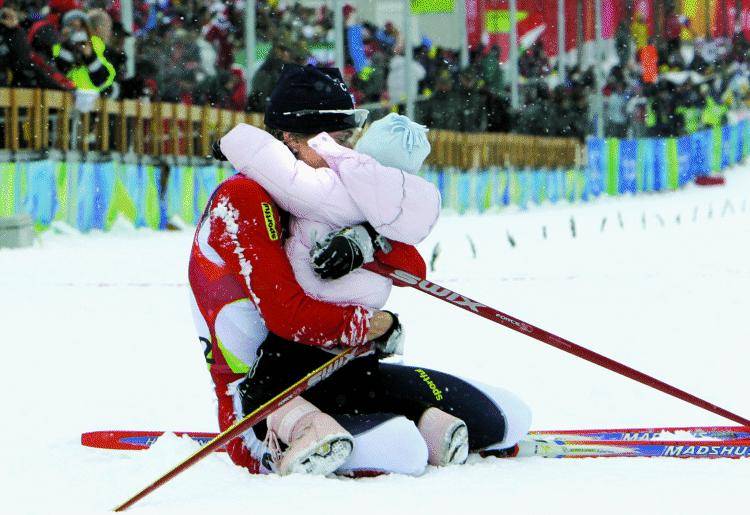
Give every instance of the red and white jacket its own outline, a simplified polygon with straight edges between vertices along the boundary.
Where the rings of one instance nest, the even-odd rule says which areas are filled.
[[[370,310],[365,307],[329,304],[310,298],[298,284],[283,248],[284,229],[279,211],[270,196],[258,183],[241,175],[235,175],[222,183],[213,194],[197,227],[189,263],[189,281],[192,292],[193,318],[219,401],[219,424],[222,431],[236,421],[239,414],[233,402],[233,386],[246,375],[255,362],[258,348],[270,332],[290,341],[327,348],[364,344],[369,325]],[[226,447],[234,462],[254,472],[260,471],[257,458],[261,453],[261,444],[251,432],[233,441]],[[375,256],[381,261],[419,276],[425,276],[425,264],[414,247],[394,242],[394,249],[388,254]]]

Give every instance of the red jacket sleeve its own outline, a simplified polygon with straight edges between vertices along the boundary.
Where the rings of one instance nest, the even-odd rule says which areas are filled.
[[[255,181],[237,175],[223,184],[213,196],[209,207],[211,228],[209,243],[226,263],[239,275],[248,297],[253,301],[261,314],[269,331],[285,339],[305,344],[328,347],[339,345],[358,345],[364,343],[369,326],[369,311],[361,306],[340,306],[321,302],[307,296],[297,282],[282,245],[282,228],[278,211],[270,197]]]
[[[389,240],[393,249],[387,254],[380,251],[376,252],[375,259],[379,262],[394,268],[405,271],[415,276],[422,278],[426,278],[426,266],[425,262],[415,247],[411,245],[396,241]],[[398,281],[394,281],[394,285],[399,286],[406,286]]]

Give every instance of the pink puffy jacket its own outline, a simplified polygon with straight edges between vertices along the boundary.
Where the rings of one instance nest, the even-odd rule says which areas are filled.
[[[438,190],[428,181],[397,169],[381,165],[373,158],[337,144],[328,134],[322,133],[309,140],[309,145],[326,161],[330,168],[313,168],[296,158],[285,145],[263,130],[242,123],[221,138],[221,150],[235,169],[259,183],[283,209],[292,215],[289,226],[290,236],[284,245],[298,281],[307,293],[319,299],[340,304],[359,304],[378,309],[384,305],[390,292],[391,281],[371,272],[359,269],[338,280],[322,280],[312,271],[309,252],[314,242],[324,238],[330,231],[368,221],[382,236],[411,245],[420,243],[429,233],[439,217],[441,199]]]

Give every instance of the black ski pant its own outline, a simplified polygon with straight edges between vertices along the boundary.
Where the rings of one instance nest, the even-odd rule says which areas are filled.
[[[395,415],[402,415],[416,423],[427,408],[436,407],[464,420],[468,427],[470,449],[479,450],[502,441],[506,431],[506,421],[501,410],[491,398],[469,382],[446,373],[425,368],[395,364],[381,363],[375,355],[358,358],[347,364],[332,375],[302,394],[304,398],[323,411],[333,416],[348,430],[354,434],[356,429],[373,425]],[[319,348],[286,341],[270,333],[259,349],[259,356],[253,369],[239,387],[244,413],[249,413],[330,359],[332,354]],[[255,434],[261,439],[265,436],[266,428],[263,422],[255,427]]]

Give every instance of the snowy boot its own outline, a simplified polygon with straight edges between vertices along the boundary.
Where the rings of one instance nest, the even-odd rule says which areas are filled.
[[[443,466],[465,463],[469,453],[468,430],[464,421],[437,408],[431,407],[424,412],[420,418],[418,428],[428,447],[428,461],[430,465]]]
[[[300,397],[296,397],[268,416],[267,423],[270,440],[275,437],[288,446],[276,463],[277,471],[281,476],[293,473],[302,473],[320,475],[328,475],[343,465],[353,451],[354,441],[353,436],[329,415],[322,412],[312,404]]]

